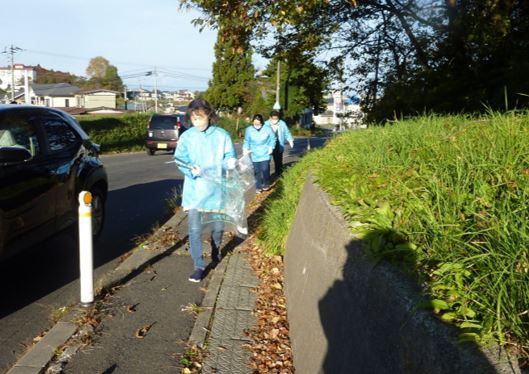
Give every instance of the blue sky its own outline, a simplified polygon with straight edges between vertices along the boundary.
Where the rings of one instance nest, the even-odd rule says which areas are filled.
[[[190,21],[198,16],[197,12],[178,10],[178,0],[27,0],[22,2],[9,1],[2,4],[3,17],[0,28],[0,51],[11,44],[25,50],[15,54],[15,62],[30,65],[38,64],[49,69],[65,71],[84,76],[90,57],[103,56],[116,66],[121,77],[139,75],[159,67],[158,86],[164,89],[181,89],[202,90],[206,88],[214,58],[213,49],[217,31],[207,29],[201,33]],[[152,77],[143,76],[124,79],[124,83],[131,87],[142,86],[151,90],[155,82]],[[6,66],[10,63],[7,54],[0,54],[0,66]],[[257,57],[257,67],[264,67],[265,61]]]

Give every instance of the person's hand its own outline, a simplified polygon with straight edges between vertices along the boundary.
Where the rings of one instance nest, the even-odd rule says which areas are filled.
[[[293,141],[289,141],[289,144],[292,149],[294,146],[294,142]]]
[[[229,170],[234,170],[237,164],[237,160],[235,158],[231,158],[227,160],[227,169]]]
[[[198,177],[201,173],[201,168],[198,166],[193,166],[191,170],[191,172],[194,177]]]
[[[247,149],[248,148],[243,148],[243,155],[245,156],[251,153],[251,150]]]
[[[274,148],[270,147],[268,149],[268,153],[270,156],[273,152],[273,149]]]

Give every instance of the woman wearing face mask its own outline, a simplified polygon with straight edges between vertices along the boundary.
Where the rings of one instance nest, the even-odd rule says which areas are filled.
[[[271,128],[276,136],[276,143],[274,147],[273,154],[274,163],[276,176],[280,176],[282,172],[283,166],[283,154],[286,140],[289,144],[292,149],[294,144],[293,142],[294,140],[285,122],[280,119],[280,113],[275,110],[271,112],[269,120],[265,122],[265,126],[267,126]]]
[[[246,128],[245,133],[243,147],[243,154],[250,154],[251,159],[253,164],[256,182],[256,189],[258,193],[269,189],[270,167],[270,158],[276,142],[276,138],[270,127],[263,127],[264,120],[262,115],[257,114],[253,116],[252,124]]]
[[[194,265],[194,271],[188,279],[193,282],[200,282],[204,275],[205,266],[202,253],[203,214],[222,211],[224,207],[223,195],[219,185],[204,177],[206,175],[216,175],[221,176],[223,169],[231,169],[235,167],[236,159],[236,152],[230,136],[224,129],[214,126],[217,119],[215,112],[209,103],[202,99],[195,99],[189,104],[186,115],[194,126],[181,134],[174,156],[180,169],[185,176],[182,197],[182,207],[188,214],[189,246]],[[222,221],[212,223],[211,243],[212,249],[211,257],[214,262],[220,261],[220,255],[219,250],[223,232],[223,226]]]

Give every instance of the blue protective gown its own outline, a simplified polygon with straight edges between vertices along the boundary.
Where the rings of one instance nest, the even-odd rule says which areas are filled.
[[[252,152],[250,155],[252,162],[270,161],[270,156],[269,151],[275,147],[276,137],[271,128],[271,127],[263,125],[258,131],[252,124],[246,128],[244,137],[243,148]]]
[[[294,140],[288,127],[284,121],[279,119],[278,124],[278,129],[277,138],[279,142],[282,152],[284,149],[285,143],[285,139],[288,143],[289,142]],[[271,120],[266,120],[268,121],[265,121],[264,126],[268,126],[271,130],[272,128],[270,121]]]
[[[232,141],[229,135],[224,129],[214,126],[209,126],[205,131],[201,131],[197,128],[193,127],[183,133],[180,137],[173,157],[193,166],[199,166],[202,170],[202,175],[194,177],[190,170],[181,166],[179,168],[185,176],[182,198],[182,205],[184,210],[195,209],[202,211],[223,211],[225,207],[224,194],[222,190],[222,176],[226,169],[228,160],[236,157],[236,152]]]

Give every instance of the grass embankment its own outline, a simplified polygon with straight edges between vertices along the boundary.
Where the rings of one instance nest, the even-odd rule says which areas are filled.
[[[529,347],[529,165],[529,113],[497,115],[475,118],[461,116],[445,117],[423,117],[388,126],[347,133],[332,140],[325,149],[314,151],[286,172],[266,210],[260,238],[271,253],[284,246],[307,170],[311,169],[319,184],[330,194],[333,204],[340,206],[356,235],[366,239],[366,250],[373,256],[400,263],[406,271],[415,275],[432,299],[432,308],[444,319],[462,328],[462,338],[484,343],[494,341],[504,344],[515,343],[522,356],[528,357]]]
[[[101,149],[103,153],[112,152],[140,151],[144,149],[144,143],[146,132],[147,124],[151,114],[149,113],[132,113],[121,115],[88,115],[78,116],[77,119],[83,128],[94,142],[101,145]]]

